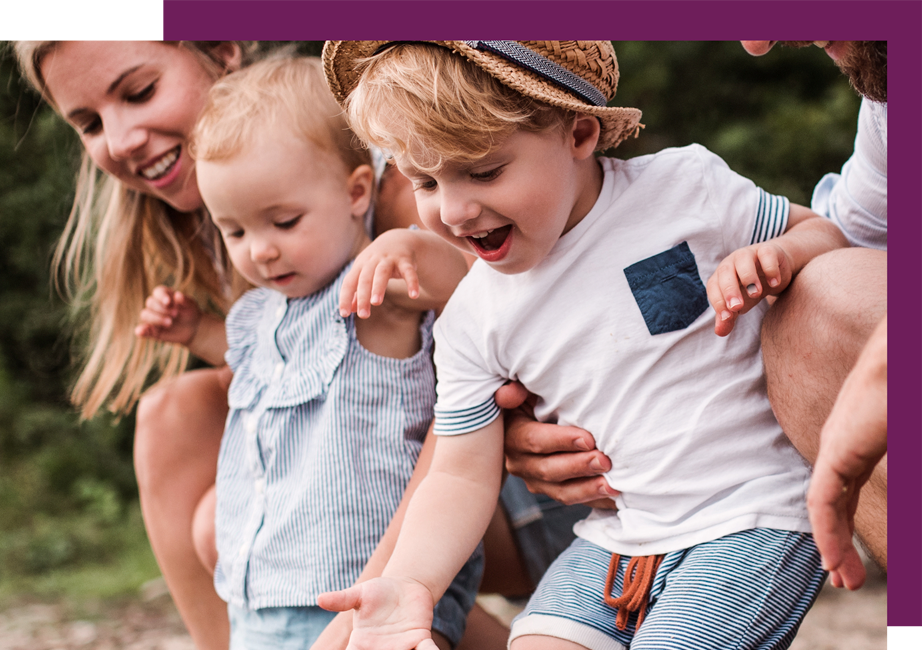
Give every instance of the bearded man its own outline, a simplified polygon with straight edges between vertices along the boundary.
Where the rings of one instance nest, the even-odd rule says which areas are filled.
[[[835,221],[854,247],[823,255],[809,264],[773,306],[763,324],[762,341],[769,396],[782,428],[804,457],[815,465],[808,501],[816,541],[833,584],[854,589],[863,583],[865,571],[851,540],[855,530],[871,556],[886,572],[887,562],[886,494],[887,486],[887,103],[887,42],[821,41],[781,43],[798,48],[815,44],[825,49],[862,97],[854,152],[839,174],[827,174],[815,188],[811,209]],[[775,41],[742,41],[744,48],[753,56],[768,53]]]

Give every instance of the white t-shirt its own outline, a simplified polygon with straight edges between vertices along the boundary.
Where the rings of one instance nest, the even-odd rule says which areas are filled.
[[[611,551],[629,555],[652,555],[678,550],[744,529],[766,527],[809,532],[804,499],[810,470],[785,437],[771,412],[762,376],[759,333],[764,304],[739,319],[730,337],[716,337],[703,283],[727,254],[741,247],[779,235],[787,228],[788,200],[768,194],[730,170],[722,160],[698,145],[628,160],[600,159],[605,173],[601,195],[588,215],[560,239],[543,263],[525,273],[504,276],[479,260],[460,284],[436,324],[437,434],[456,434],[478,429],[498,414],[491,395],[508,379],[516,379],[537,396],[536,416],[541,420],[585,428],[613,462],[605,479],[623,494],[616,498],[619,512],[598,510],[574,528],[578,535]]]
[[[826,174],[815,188],[811,204],[813,210],[833,220],[844,233],[852,245],[882,250],[887,250],[887,104],[877,103],[863,98],[860,110],[854,153],[844,165],[841,174]]]

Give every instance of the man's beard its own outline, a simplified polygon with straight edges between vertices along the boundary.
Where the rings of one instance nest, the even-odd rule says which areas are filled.
[[[887,41],[854,41],[845,56],[835,62],[842,72],[848,76],[851,84],[857,92],[875,102],[886,103],[887,99]],[[813,42],[802,42],[782,41],[782,44],[794,47],[806,47]]]
[[[872,101],[887,103],[887,41],[860,41],[855,43],[849,52],[841,61],[837,62],[839,67],[849,78],[852,85],[858,92]]]

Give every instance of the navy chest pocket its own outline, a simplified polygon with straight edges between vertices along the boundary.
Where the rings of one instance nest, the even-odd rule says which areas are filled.
[[[686,241],[673,248],[624,268],[626,278],[649,331],[653,335],[684,329],[693,323],[709,306],[706,290],[700,278],[694,256]]]

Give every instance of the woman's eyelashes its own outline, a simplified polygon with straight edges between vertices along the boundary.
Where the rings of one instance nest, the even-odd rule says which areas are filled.
[[[156,86],[156,81],[148,84],[137,92],[129,93],[125,95],[125,102],[132,104],[140,104],[145,102],[152,98],[155,92]],[[78,131],[83,135],[93,135],[99,132],[103,126],[101,118],[96,115],[77,125]]]
[[[156,85],[156,81],[150,83],[139,91],[137,92],[130,93],[126,96],[126,100],[130,103],[143,103],[153,96]]]

